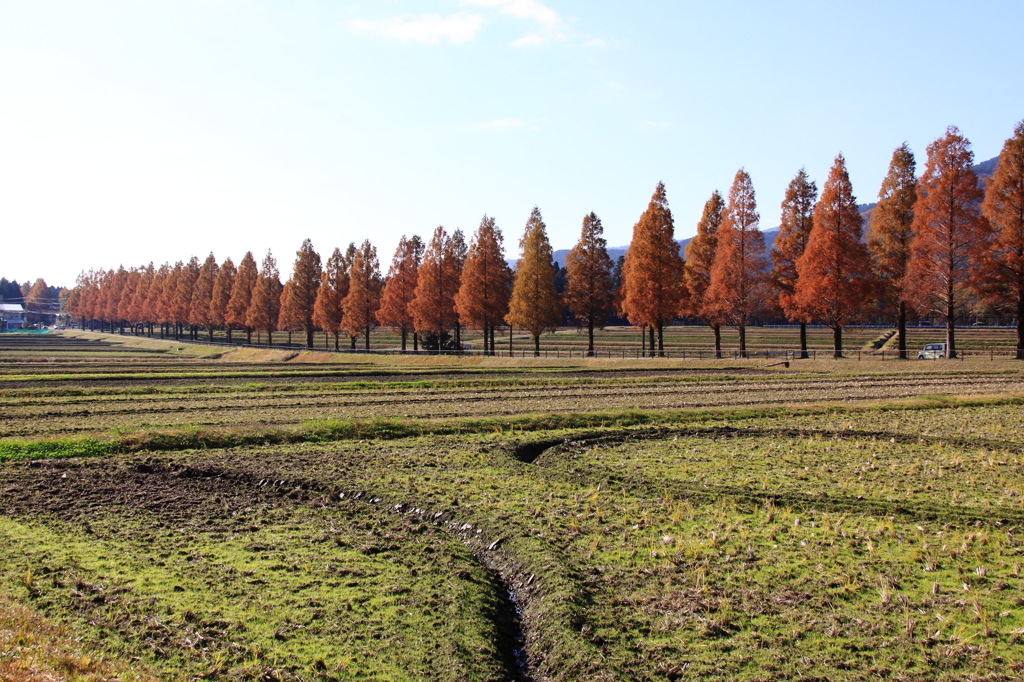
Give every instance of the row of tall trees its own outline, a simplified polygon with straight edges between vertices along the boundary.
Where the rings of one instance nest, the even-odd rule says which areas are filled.
[[[956,356],[955,324],[962,319],[973,296],[995,311],[1017,316],[1017,357],[1024,360],[1024,121],[1002,149],[994,176],[983,190],[973,169],[974,159],[969,142],[954,126],[928,147],[925,172],[917,179],[915,158],[906,143],[895,150],[866,234],[843,156],[837,156],[819,197],[816,185],[801,168],[787,188],[769,270],[752,185],[745,170],[738,171],[726,202],[717,191],[706,203],[697,234],[688,247],[683,271],[690,298],[681,298],[680,314],[701,318],[715,329],[717,350],[720,325],[729,324],[738,328],[741,353],[746,350],[744,329],[752,318],[772,312],[773,305],[800,328],[801,353],[807,356],[806,323],[817,322],[833,329],[835,354],[841,353],[843,328],[869,314],[896,321],[900,356],[906,358],[906,322],[909,311],[937,315],[946,321],[947,347],[952,358]]]
[[[609,259],[601,221],[593,212],[584,217],[580,237],[566,258],[564,291],[559,295],[554,282],[559,275],[539,208],[532,211],[519,244],[521,255],[514,272],[506,264],[503,236],[494,219],[485,215],[468,245],[461,231],[436,227],[428,243],[415,236],[401,239],[386,276],[381,274],[375,247],[368,241],[333,252],[324,264],[308,239],[297,253],[290,278],[282,285],[276,262],[269,251],[260,269],[249,252],[236,268],[229,258],[219,265],[212,254],[204,261],[82,273],[69,302],[69,310],[79,318],[176,334],[241,330],[247,335],[301,332],[310,348],[317,328],[333,336],[336,349],[343,331],[354,349],[360,335],[369,349],[371,330],[381,325],[399,331],[403,351],[411,334],[414,348],[460,348],[463,327],[483,332],[485,352],[496,350],[496,329],[503,324],[529,331],[538,351],[541,334],[562,324],[565,310],[588,334],[591,353],[594,334],[615,312],[643,330],[652,355],[664,352],[664,327],[680,317],[703,320],[714,330],[716,350],[721,351],[721,327],[732,326],[738,331],[740,352],[746,352],[746,327],[757,319],[780,314],[800,325],[800,350],[807,355],[806,324],[821,323],[833,329],[835,353],[841,353],[843,328],[871,314],[896,321],[901,356],[906,357],[906,320],[911,311],[937,314],[946,320],[948,348],[955,355],[955,323],[962,317],[969,293],[995,310],[1017,314],[1019,358],[1024,356],[1024,121],[1006,143],[986,192],[979,186],[969,142],[953,127],[929,146],[925,172],[917,179],[914,155],[906,144],[895,150],[866,234],[843,155],[837,156],[821,191],[802,168],[790,182],[781,206],[781,223],[771,260],[767,255],[751,176],[740,168],[726,197],[715,191],[705,204],[696,235],[681,258],[664,186],[660,184],[634,227],[629,249],[619,268]]]
[[[504,324],[530,331],[538,351],[540,335],[563,322],[563,305],[554,285],[557,269],[539,208],[533,209],[520,244],[523,254],[514,275],[506,262],[502,234],[494,219],[485,215],[468,247],[460,229],[450,234],[440,225],[426,244],[417,236],[401,239],[386,277],[382,277],[375,247],[368,241],[334,252],[324,265],[308,239],[297,252],[291,276],[282,284],[276,261],[269,251],[259,269],[250,251],[236,267],[230,258],[219,264],[211,253],[202,264],[195,256],[187,262],[137,268],[82,272],[69,302],[69,311],[84,322],[146,330],[152,335],[157,326],[163,335],[198,337],[200,332],[224,329],[230,342],[233,331],[242,330],[250,343],[254,334],[266,333],[269,343],[277,330],[304,333],[307,347],[312,347],[316,328],[333,335],[336,349],[342,332],[348,335],[353,349],[361,335],[368,350],[371,330],[381,325],[400,331],[403,351],[411,333],[415,350],[423,336],[425,348],[461,348],[461,330],[466,327],[482,330],[486,352],[495,349],[497,328]],[[570,257],[570,309],[586,319],[591,331],[604,325],[612,309],[611,263],[608,258],[600,220],[593,213],[584,220],[585,240]]]

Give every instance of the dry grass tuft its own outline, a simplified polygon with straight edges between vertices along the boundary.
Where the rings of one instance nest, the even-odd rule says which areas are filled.
[[[154,680],[150,676],[128,671],[96,652],[87,650],[79,639],[74,637],[63,628],[51,625],[39,614],[0,594],[0,680],[7,682],[111,682],[123,680]]]

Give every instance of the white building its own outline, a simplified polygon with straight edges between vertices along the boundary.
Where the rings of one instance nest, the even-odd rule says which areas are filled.
[[[26,324],[25,311],[22,305],[16,304],[0,303],[0,330],[11,329],[22,329]]]

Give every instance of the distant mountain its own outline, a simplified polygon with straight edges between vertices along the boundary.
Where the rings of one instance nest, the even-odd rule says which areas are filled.
[[[982,162],[972,167],[979,180],[979,186],[984,190],[995,171],[998,160],[998,156]],[[877,202],[866,204],[859,204],[858,209],[864,220],[865,238],[868,224],[873,211],[877,205]]]
[[[979,178],[979,184],[984,187],[994,173],[998,159],[998,156],[975,165],[973,169]],[[765,244],[770,260],[774,242],[779,230],[778,226],[762,230],[764,236]],[[858,210],[864,220],[865,234],[866,239],[866,229],[872,213],[877,203],[858,204]],[[613,262],[626,253],[628,246],[608,247],[609,255]],[[561,249],[554,251],[553,256],[559,267],[564,267],[565,259],[570,249]],[[681,257],[684,253],[686,246],[690,243],[693,237],[678,241]],[[516,259],[508,259],[509,267],[515,268]]]

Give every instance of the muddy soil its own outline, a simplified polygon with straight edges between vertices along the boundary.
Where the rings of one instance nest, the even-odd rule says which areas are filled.
[[[128,521],[146,511],[155,524],[167,531],[242,537],[255,534],[264,524],[270,523],[268,512],[285,508],[328,508],[348,497],[350,509],[377,539],[373,541],[386,548],[394,533],[446,533],[465,543],[488,576],[498,609],[489,614],[495,625],[503,679],[524,682],[534,679],[517,601],[516,583],[507,581],[501,574],[505,566],[493,551],[486,550],[491,540],[468,532],[448,514],[437,518],[421,509],[416,516],[405,505],[391,506],[365,490],[343,492],[333,484],[287,478],[271,462],[240,452],[222,451],[213,460],[191,455],[145,458],[112,458],[101,460],[46,460],[0,465],[0,515],[27,521],[69,523],[98,538],[118,541],[118,518]],[[168,636],[158,642],[163,648],[174,647],[174,637]],[[147,532],[159,537],[160,531],[151,525]],[[433,520],[432,527],[423,526],[423,519]],[[369,546],[362,549],[371,553],[379,550]]]

